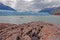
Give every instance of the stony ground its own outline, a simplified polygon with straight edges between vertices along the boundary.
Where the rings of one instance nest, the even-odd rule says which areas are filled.
[[[37,21],[39,22],[32,22],[20,24],[19,25],[13,24],[4,23],[0,23],[0,40],[60,40],[60,29],[59,31],[56,27],[55,29],[55,25],[48,23]]]

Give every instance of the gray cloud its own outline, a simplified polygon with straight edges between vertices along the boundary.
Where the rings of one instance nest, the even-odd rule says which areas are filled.
[[[29,10],[31,11],[31,10],[40,10],[40,9],[43,9],[48,7],[57,7],[60,6],[60,0],[35,0],[31,2],[25,2],[24,0],[17,0],[16,3],[15,7],[13,7],[15,9],[19,11],[28,11]],[[13,5],[14,3],[12,3]],[[11,7],[12,7],[12,6]]]

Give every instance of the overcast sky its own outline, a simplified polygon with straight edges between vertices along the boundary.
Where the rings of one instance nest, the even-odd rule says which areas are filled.
[[[43,9],[49,7],[47,8],[56,7],[60,6],[60,0],[1,0],[3,1],[0,0],[1,2],[12,7],[12,8],[16,8],[14,9],[21,11],[31,10],[35,11]]]

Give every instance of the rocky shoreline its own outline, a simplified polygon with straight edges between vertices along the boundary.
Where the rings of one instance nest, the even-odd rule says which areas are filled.
[[[32,22],[20,24],[19,25],[13,24],[4,23],[0,23],[0,40],[60,40],[60,29],[59,31],[56,27],[55,29],[55,25],[48,23],[37,21],[39,22]]]

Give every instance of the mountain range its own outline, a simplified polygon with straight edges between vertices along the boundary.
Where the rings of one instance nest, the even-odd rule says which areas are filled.
[[[52,15],[60,15],[60,7],[54,7],[52,8],[47,8],[43,9],[40,11],[38,12],[46,12]]]

